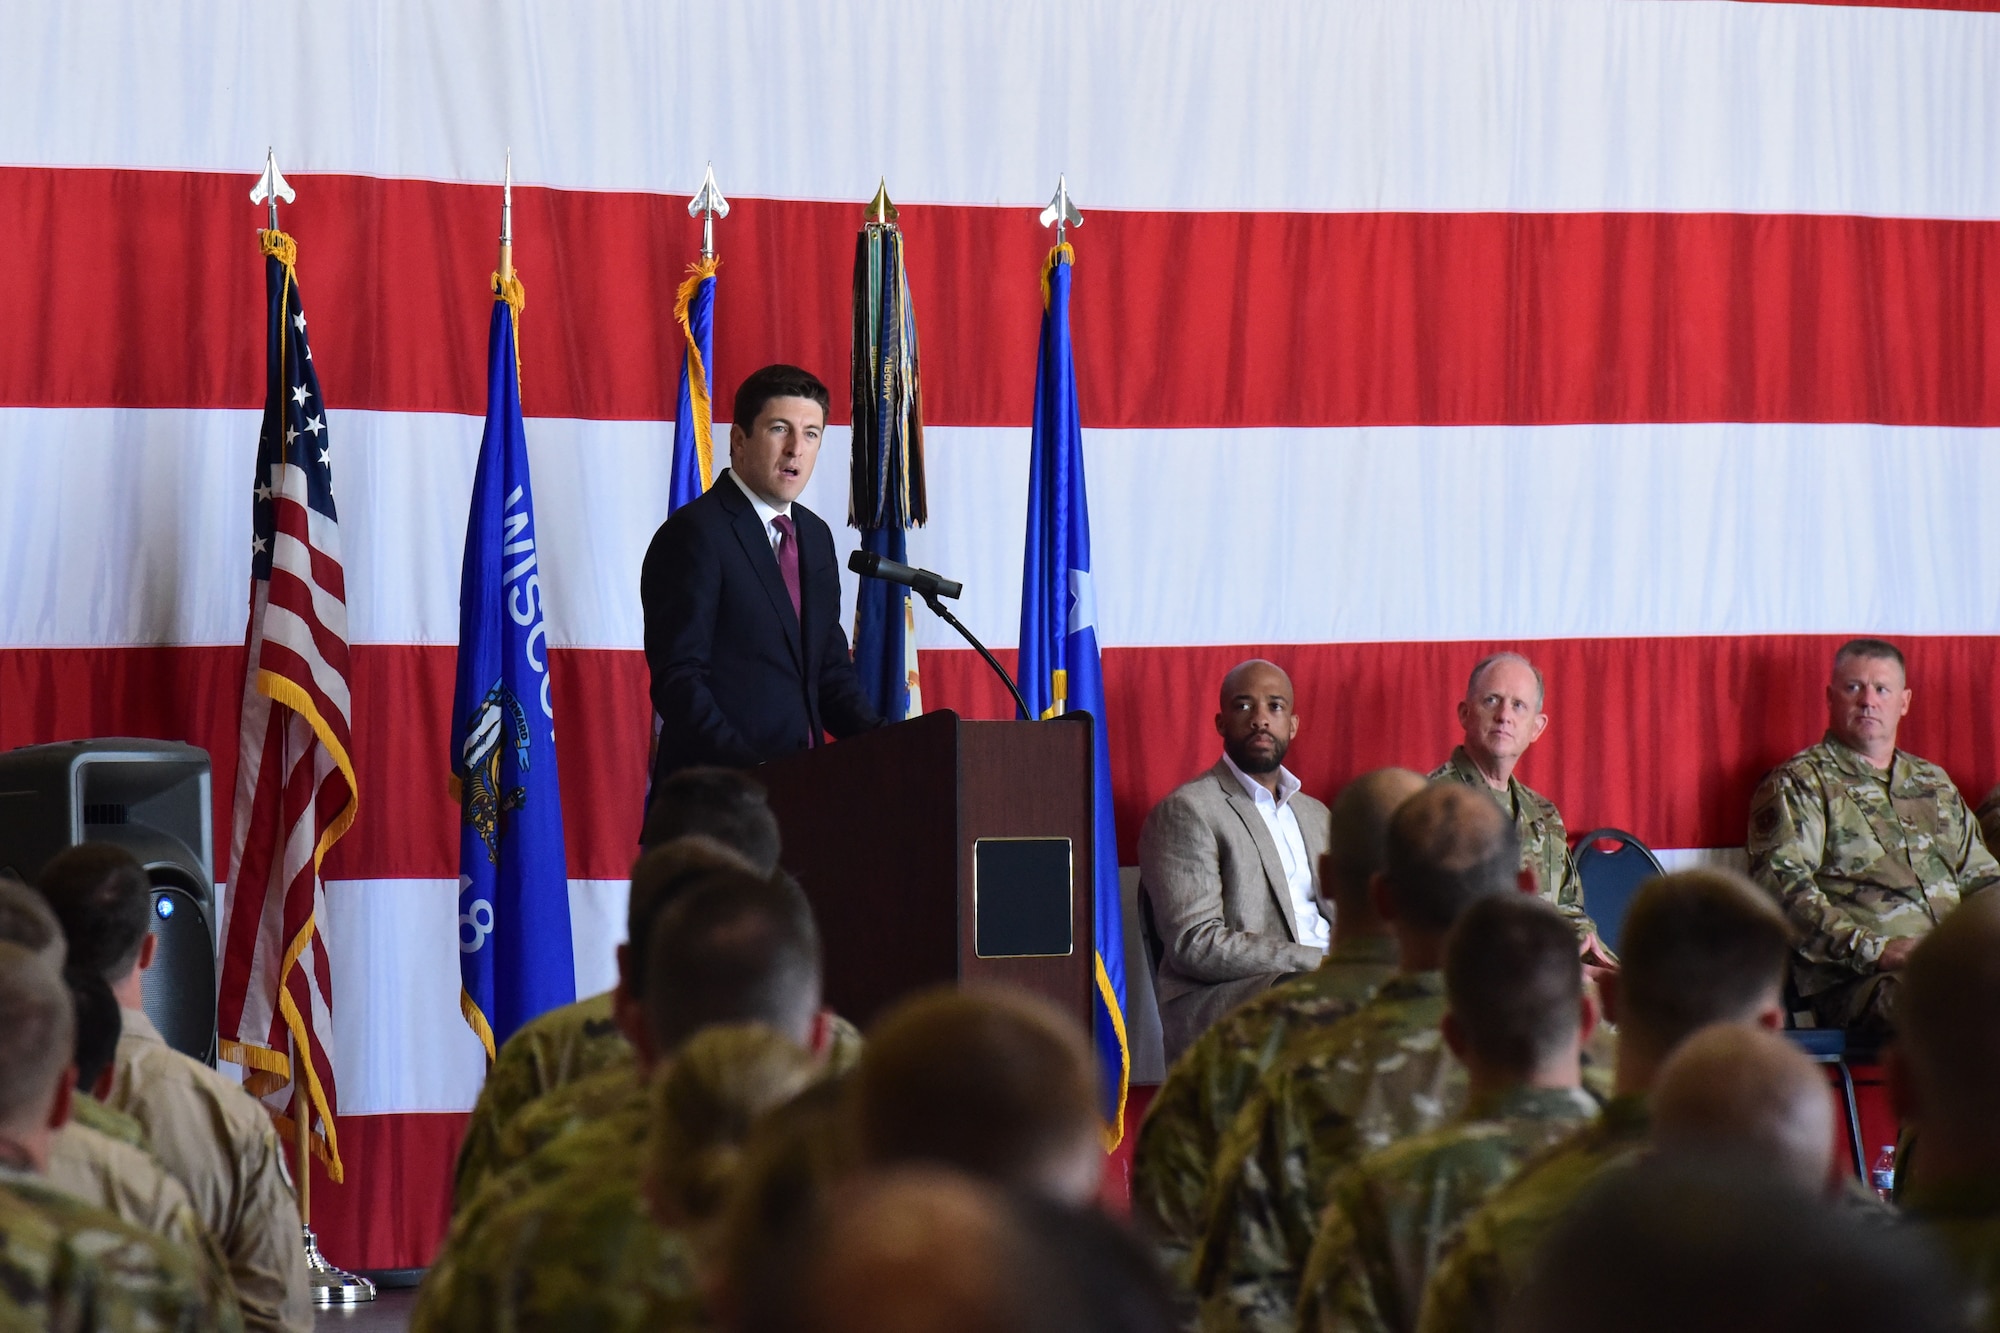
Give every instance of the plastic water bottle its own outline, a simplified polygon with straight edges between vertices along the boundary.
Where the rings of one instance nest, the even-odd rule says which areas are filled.
[[[1894,1143],[1883,1147],[1872,1165],[1870,1172],[1870,1183],[1876,1194],[1885,1204],[1891,1201],[1895,1179],[1896,1161],[1896,1149]]]

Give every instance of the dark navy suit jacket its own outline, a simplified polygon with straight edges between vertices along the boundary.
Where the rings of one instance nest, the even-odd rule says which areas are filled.
[[[695,764],[746,767],[799,750],[828,733],[843,738],[883,724],[861,689],[840,622],[840,585],[832,534],[824,521],[796,501],[791,508],[800,555],[801,613],[795,617],[766,529],[742,489],[725,474],[717,476],[706,494],[677,510],[656,532],[642,566],[641,592],[652,703],[662,722],[653,780]]]

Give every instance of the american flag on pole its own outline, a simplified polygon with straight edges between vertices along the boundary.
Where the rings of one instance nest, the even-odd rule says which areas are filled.
[[[358,808],[350,739],[349,649],[340,538],[331,485],[326,414],[310,352],[295,270],[296,243],[282,231],[260,232],[268,277],[267,392],[253,492],[252,574],[219,1018],[221,1056],[244,1066],[247,1086],[285,1120],[302,1112],[312,1118],[314,1147],[336,1182],[343,1178],[334,1127],[330,967],[318,929],[325,902],[320,866],[327,851],[351,826]]]

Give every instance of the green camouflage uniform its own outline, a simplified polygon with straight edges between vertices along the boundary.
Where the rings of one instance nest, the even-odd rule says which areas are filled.
[[[1466,1075],[1445,1046],[1439,1026],[1446,1008],[1442,974],[1433,971],[1393,977],[1349,1019],[1300,1036],[1266,1075],[1225,1136],[1204,1209],[1204,1233],[1191,1265],[1205,1329],[1291,1329],[1301,1276],[1334,1177],[1353,1162],[1402,1138],[1437,1127],[1457,1113],[1465,1097]]]
[[[1751,875],[1778,898],[1801,936],[1792,971],[1793,984],[1821,1027],[1885,1027],[1894,986],[1876,966],[1890,939],[1922,936],[1970,894],[2000,880],[2000,870],[1957,790],[1941,767],[1898,751],[1886,774],[1830,734],[1766,776],[1753,797],[1747,846]]]
[[[13,1167],[0,1166],[0,1329],[104,1330],[109,1333],[167,1330],[242,1332],[241,1316],[234,1304],[205,1288],[190,1257],[176,1247],[46,1185],[40,1178]]]
[[[1561,1216],[1604,1171],[1634,1159],[1645,1147],[1650,1120],[1643,1097],[1627,1095],[1605,1104],[1599,1119],[1528,1163],[1468,1218],[1426,1287],[1418,1324],[1419,1333],[1492,1333],[1500,1327],[1508,1300],[1524,1280],[1535,1249]]]
[[[128,1145],[150,1153],[151,1148],[143,1127],[135,1118],[106,1106],[88,1094],[78,1093],[72,1099],[71,1120]]]
[[[1304,1271],[1297,1323],[1302,1333],[1413,1333],[1425,1284],[1456,1224],[1531,1157],[1572,1133],[1597,1114],[1597,1103],[1582,1090],[1517,1087],[1473,1101],[1457,1123],[1395,1144],[1361,1161],[1333,1181],[1331,1199]]]
[[[1977,1304],[1973,1326],[2000,1333],[2000,1182],[1989,1180],[1937,1187],[1912,1185],[1906,1192],[1905,1215],[1933,1236],[1964,1278],[1971,1284]]]
[[[1153,1100],[1140,1127],[1134,1152],[1131,1196],[1134,1220],[1154,1243],[1165,1269],[1181,1277],[1202,1228],[1202,1204],[1221,1139],[1246,1099],[1295,1034],[1327,1027],[1349,1015],[1395,973],[1396,945],[1390,937],[1365,937],[1339,942],[1314,971],[1285,978],[1208,1029],[1177,1061]]]
[[[1540,896],[1554,905],[1576,930],[1580,940],[1596,934],[1596,927],[1585,909],[1581,882],[1569,857],[1567,830],[1555,804],[1511,775],[1504,797],[1491,786],[1462,746],[1455,747],[1448,761],[1429,774],[1430,781],[1452,780],[1491,794],[1513,822],[1522,846],[1522,866],[1534,872]]]

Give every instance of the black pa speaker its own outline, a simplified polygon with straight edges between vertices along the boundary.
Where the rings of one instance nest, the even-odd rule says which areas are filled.
[[[17,748],[0,754],[0,869],[32,883],[49,861],[66,848],[85,841],[122,845],[143,864],[154,887],[152,932],[157,938],[154,966],[144,976],[144,1010],[174,1049],[213,1064],[216,1050],[217,950],[211,811],[211,767],[207,752],[195,746],[158,740],[109,738]]]

